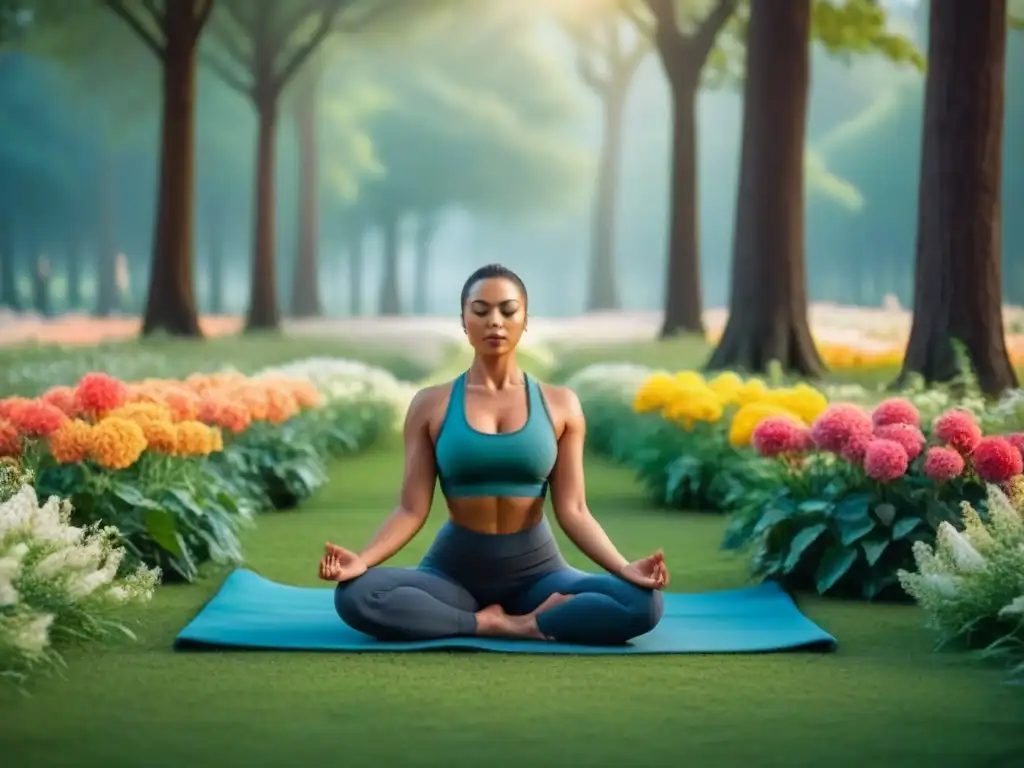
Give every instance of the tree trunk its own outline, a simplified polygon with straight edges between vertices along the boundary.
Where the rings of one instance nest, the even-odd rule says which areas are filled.
[[[667,271],[664,299],[664,318],[660,333],[661,338],[670,337],[684,332],[703,333],[702,307],[699,254],[699,237],[696,111],[699,72],[689,73],[678,73],[670,79],[673,105],[670,213]]]
[[[606,92],[603,102],[604,118],[600,164],[598,169],[592,226],[593,238],[589,277],[589,287],[586,307],[588,311],[615,310],[619,308],[615,260],[615,240],[622,146],[624,103],[626,95],[626,87],[617,88],[612,85]]]
[[[1017,386],[1017,379],[1007,353],[1001,308],[1001,209],[1006,23],[1006,0],[972,4],[933,0],[930,5],[929,66],[925,88],[924,125],[920,180],[913,321],[900,380],[915,372],[930,382],[952,380],[960,372],[954,342],[963,343],[983,391],[992,396]]]
[[[437,228],[437,223],[435,217],[429,214],[424,214],[419,219],[416,231],[415,248],[413,313],[418,316],[428,315],[429,293],[429,268],[431,247]]]
[[[65,246],[66,309],[73,311],[79,309],[82,303],[81,288],[83,249],[79,226],[76,221],[70,228]]]
[[[747,77],[745,82],[741,166],[736,217],[729,318],[724,334],[707,367],[763,372],[773,360],[807,378],[820,375],[824,367],[813,342],[807,318],[806,276],[804,247],[804,160],[807,107],[810,79],[810,40],[811,0],[788,0],[783,11],[769,0],[753,0],[747,39]]]
[[[400,217],[392,213],[388,213],[382,218],[383,240],[383,269],[381,279],[379,305],[379,316],[397,316],[401,314],[401,302],[398,281],[398,265],[400,245]]]
[[[299,164],[298,213],[298,245],[292,280],[290,310],[293,317],[316,317],[324,314],[318,288],[318,177],[317,170],[318,142],[316,120],[318,77],[315,69],[300,76],[296,98],[296,116]]]
[[[42,317],[53,317],[51,272],[48,259],[43,255],[36,256],[35,253],[30,253],[34,266],[32,277],[33,295],[33,303],[35,311]]]
[[[18,282],[18,272],[16,266],[16,255],[12,228],[9,216],[5,214],[0,217],[0,306],[6,307],[13,312],[19,312],[23,311]]]
[[[120,303],[116,277],[115,196],[115,162],[110,150],[105,148],[100,161],[99,198],[99,217],[97,237],[96,279],[95,316],[103,318],[120,309]]]
[[[195,161],[196,43],[192,1],[167,4],[165,19],[167,43],[162,65],[161,162],[158,201],[148,293],[143,315],[142,332],[144,336],[160,330],[176,336],[202,337],[196,303],[193,269],[193,249]]]
[[[224,314],[224,229],[225,223],[224,204],[218,200],[214,200],[209,204],[207,223],[207,249],[209,288],[208,302],[210,313],[214,315]]]
[[[361,316],[363,311],[362,303],[363,291],[363,261],[364,233],[362,229],[357,227],[353,229],[349,236],[348,254],[349,258],[349,308],[351,316],[356,317]]]
[[[256,186],[254,204],[254,233],[251,272],[251,294],[246,327],[246,331],[273,330],[279,328],[280,320],[277,299],[275,249],[276,228],[275,223],[275,176],[277,117],[277,99],[275,95],[264,95],[256,101],[258,124],[256,167]]]

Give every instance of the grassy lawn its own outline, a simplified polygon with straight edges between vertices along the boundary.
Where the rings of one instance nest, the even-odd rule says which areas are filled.
[[[1001,685],[1001,674],[957,654],[934,654],[917,609],[804,599],[801,607],[840,641],[838,653],[717,656],[554,658],[449,653],[364,655],[240,652],[173,653],[171,639],[216,590],[224,574],[211,574],[198,586],[163,588],[139,617],[140,642],[71,653],[65,680],[41,680],[28,698],[0,690],[0,752],[4,766],[181,766],[201,764],[395,766],[628,766],[649,763],[696,766],[1011,767],[1024,750],[1024,690]],[[264,516],[247,540],[249,566],[279,581],[315,585],[314,566],[326,536],[358,547],[394,503],[400,472],[400,452],[390,447],[337,465],[328,489],[299,511]],[[744,583],[744,563],[718,550],[723,519],[647,509],[628,472],[593,458],[589,463],[591,505],[621,548],[631,556],[664,546],[678,591],[729,589]],[[411,565],[422,554],[444,516],[439,503],[429,527],[400,558]]]

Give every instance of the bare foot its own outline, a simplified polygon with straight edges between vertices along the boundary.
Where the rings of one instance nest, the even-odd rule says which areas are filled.
[[[530,614],[510,616],[500,605],[491,605],[476,613],[478,635],[485,636],[506,637],[516,639],[549,640],[538,628],[536,616],[544,611],[549,610],[571,599],[572,595],[556,593],[550,596]]]
[[[574,596],[560,593],[553,593],[535,609],[527,615],[535,618],[538,614],[556,607],[566,602]]]

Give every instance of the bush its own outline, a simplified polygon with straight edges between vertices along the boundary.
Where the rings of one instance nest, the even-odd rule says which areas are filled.
[[[938,633],[940,646],[955,643],[974,648],[984,648],[989,655],[999,656],[1009,661],[1015,675],[1024,675],[1024,482],[1017,480],[1008,496],[995,486],[987,486],[987,522],[971,504],[964,502],[962,513],[964,528],[962,534],[949,524],[941,524],[934,548],[923,541],[914,546],[914,569],[899,571],[900,584],[926,612],[929,626]]]
[[[898,572],[911,566],[913,549],[919,542],[930,543],[943,525],[962,526],[960,503],[965,500],[984,512],[986,495],[985,482],[1004,483],[1021,474],[1024,462],[1019,449],[1003,437],[984,437],[975,419],[965,411],[948,411],[923,433],[917,409],[905,398],[881,402],[871,414],[852,405],[833,405],[808,429],[792,420],[772,417],[759,423],[752,440],[761,454],[774,460],[775,481],[747,501],[728,527],[724,543],[727,550],[755,546],[752,567],[756,576],[777,579],[796,589],[811,587],[821,594],[858,595],[866,599],[905,597],[899,587]]]
[[[149,600],[160,575],[158,570],[140,567],[118,579],[126,552],[118,545],[122,534],[112,527],[95,525],[81,528],[71,526],[71,504],[52,496],[40,506],[30,474],[21,474],[11,463],[0,464],[0,676],[22,683],[30,672],[61,665],[60,648],[71,643],[105,638],[116,633],[132,634],[126,625],[116,617],[124,603]]]

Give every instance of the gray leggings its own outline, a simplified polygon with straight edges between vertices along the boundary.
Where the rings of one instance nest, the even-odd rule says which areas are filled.
[[[480,534],[447,522],[418,568],[375,567],[351,582],[338,584],[334,602],[340,618],[352,628],[381,640],[419,640],[476,634],[476,611],[497,603],[512,615],[530,613],[553,593],[572,594],[574,598],[538,615],[538,627],[543,634],[560,642],[591,645],[618,645],[651,631],[661,618],[663,606],[661,593],[637,587],[610,574],[588,574],[569,567],[561,555],[546,519],[533,528],[514,534]]]

